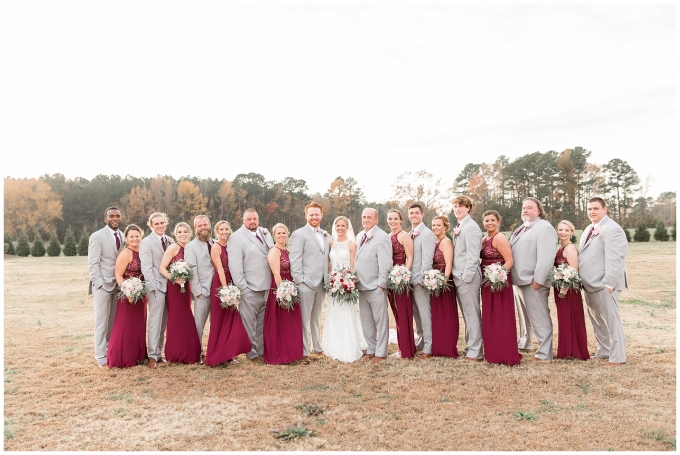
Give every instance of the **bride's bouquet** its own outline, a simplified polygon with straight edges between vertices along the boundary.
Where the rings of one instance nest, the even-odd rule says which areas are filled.
[[[222,286],[217,289],[217,296],[220,301],[220,306],[225,309],[230,308],[238,311],[239,307],[242,297],[242,293],[240,289],[231,283],[226,286]]]
[[[358,303],[359,296],[357,276],[347,267],[332,270],[329,276],[329,282],[325,285],[325,289],[330,293],[331,298],[341,303],[347,303],[355,305]]]
[[[397,294],[400,294],[409,290],[410,288],[410,281],[412,275],[410,271],[406,266],[402,265],[394,265],[388,272],[388,289],[392,291]]]
[[[144,282],[138,277],[132,277],[123,281],[119,287],[120,290],[116,296],[116,298],[125,298],[132,304],[136,304],[138,300],[142,300],[146,294],[144,286]]]
[[[450,287],[445,276],[443,272],[435,269],[423,271],[422,278],[422,284],[425,290],[431,295],[439,296],[443,291],[449,289]]]
[[[282,280],[277,287],[276,292],[276,300],[279,306],[287,310],[290,310],[294,304],[298,303],[298,287],[292,281],[286,280]]]
[[[484,267],[483,285],[484,284],[488,285],[492,293],[501,290],[507,286],[508,282],[508,271],[505,266],[498,263],[494,263]]]
[[[193,272],[192,268],[196,265],[192,265],[183,260],[179,260],[171,264],[169,271],[171,276],[170,281],[174,283],[178,280],[184,280],[185,282],[191,280],[193,277]],[[181,285],[181,292],[184,293],[186,292],[185,287],[183,282]]]
[[[581,279],[577,270],[566,263],[564,263],[554,267],[551,273],[551,279],[553,286],[559,290],[559,297],[565,297],[569,289],[574,289],[581,290]]]

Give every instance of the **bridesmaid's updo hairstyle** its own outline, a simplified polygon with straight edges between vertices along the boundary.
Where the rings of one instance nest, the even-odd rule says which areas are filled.
[[[276,236],[276,230],[280,228],[284,230],[288,235],[289,233],[289,231],[287,227],[282,223],[278,223],[274,225],[272,229],[272,235]]]
[[[143,230],[138,226],[134,224],[131,224],[127,226],[124,231],[124,237],[127,238],[127,235],[129,231],[138,231],[140,235],[140,237],[143,237]]]
[[[229,234],[233,233],[229,222],[224,220],[221,220],[217,222],[214,227],[214,232],[217,237],[219,227],[224,224],[226,224],[229,230]]]
[[[392,209],[387,212],[387,216],[389,217],[389,214],[392,213],[396,213],[401,221],[403,221],[403,217],[401,211],[397,209]],[[422,212],[422,209],[421,210]]]
[[[188,223],[181,221],[183,222],[178,222],[175,226],[173,232],[174,237],[177,238],[177,232],[179,227],[184,227],[188,229],[191,238],[191,236],[193,231],[192,230]]]
[[[482,220],[486,217],[490,215],[494,216],[499,223],[502,221],[502,218],[500,214],[495,210],[488,210],[484,212],[482,216]]]
[[[436,220],[440,220],[442,223],[446,233],[450,228],[450,223],[447,217],[440,215],[433,217],[433,221]]]
[[[566,226],[571,230],[572,234],[572,236],[575,232],[575,227],[573,223],[567,220],[563,220],[558,223],[558,227],[561,223],[562,224]]]

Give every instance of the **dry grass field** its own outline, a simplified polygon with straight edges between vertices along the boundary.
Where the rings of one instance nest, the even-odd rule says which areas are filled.
[[[362,363],[344,364],[322,358],[308,365],[271,366],[240,359],[240,364],[210,369],[203,366],[163,365],[154,371],[142,366],[124,370],[98,369],[93,356],[93,303],[87,295],[86,258],[4,258],[4,450],[548,450],[675,450],[676,414],[676,243],[630,244],[628,264],[631,289],[623,294],[622,313],[627,343],[628,363],[620,368],[608,368],[603,361],[555,361],[543,364],[523,361],[520,366],[511,367],[441,358],[418,362],[391,358],[379,365]],[[275,436],[288,425],[302,426],[313,433],[287,442]],[[311,408],[295,407],[312,403],[324,409],[316,416]],[[595,351],[594,336],[588,320],[589,346]],[[551,310],[556,328],[555,309],[551,300]]]

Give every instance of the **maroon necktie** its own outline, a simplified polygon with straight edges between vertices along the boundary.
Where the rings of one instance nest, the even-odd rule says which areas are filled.
[[[515,237],[517,237],[526,229],[526,225],[524,225],[516,232]]]
[[[114,234],[116,241],[116,248],[119,249],[120,249],[121,243],[117,230],[116,232],[115,230]]]
[[[211,253],[211,243],[209,242],[207,242],[207,246],[209,257]]]
[[[166,251],[167,246],[164,235],[161,239],[163,250]]]
[[[410,238],[413,239],[415,238],[415,230],[412,230],[411,234],[410,232]]]
[[[258,241],[262,244],[264,244],[263,240],[262,240],[257,232],[256,233],[256,237]]]
[[[361,243],[360,246],[362,246],[366,243],[368,238],[367,233],[365,233]]]
[[[594,225],[593,226],[590,230],[585,242],[584,241],[584,245],[588,242],[592,235],[595,228]]]

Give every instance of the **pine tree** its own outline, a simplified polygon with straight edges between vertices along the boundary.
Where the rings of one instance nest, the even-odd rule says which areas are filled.
[[[34,238],[34,241],[30,251],[31,256],[36,257],[44,257],[46,252],[44,244],[40,236],[36,234]]]
[[[4,232],[4,242],[5,246],[4,251],[5,254],[12,255],[16,254],[15,251],[12,239],[8,232]]]
[[[50,237],[50,241],[47,248],[47,252],[48,256],[53,257],[58,257],[61,253],[61,246],[58,239],[56,231],[53,231]]]
[[[26,234],[22,231],[19,235],[16,250],[16,255],[23,257],[27,257],[30,253],[30,247],[28,238]]]
[[[670,237],[666,228],[662,220],[658,220],[656,224],[656,227],[654,235],[654,239],[658,241],[668,241]]]
[[[626,238],[628,243],[631,243],[632,241],[630,233],[628,229],[627,228],[623,228]]]
[[[79,242],[77,246],[77,252],[79,256],[87,256],[88,252],[89,240],[89,235],[85,229],[84,229],[81,235]]]
[[[65,241],[63,249],[64,256],[75,256],[77,253],[77,249],[73,232],[70,226],[66,230],[64,241]]]
[[[650,234],[644,221],[644,220],[640,219],[637,224],[636,229],[634,236],[635,242],[649,242],[650,238]]]

